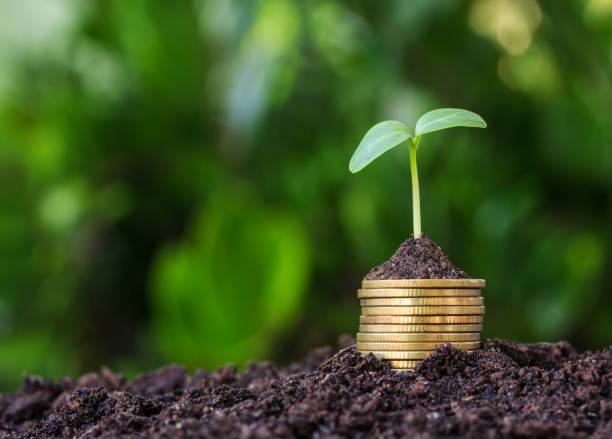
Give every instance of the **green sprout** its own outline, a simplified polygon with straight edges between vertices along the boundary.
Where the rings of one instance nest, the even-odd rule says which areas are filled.
[[[487,123],[477,114],[466,110],[459,109],[445,108],[433,110],[425,114],[417,121],[414,137],[403,123],[396,121],[383,121],[373,126],[366,134],[355,151],[350,161],[349,170],[353,173],[360,171],[379,156],[388,150],[407,140],[409,145],[410,153],[410,166],[412,181],[414,238],[418,240],[421,236],[421,222],[419,184],[416,157],[416,153],[420,143],[422,135],[432,132],[459,126],[485,128]]]

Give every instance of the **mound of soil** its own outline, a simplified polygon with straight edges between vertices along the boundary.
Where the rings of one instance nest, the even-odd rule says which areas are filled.
[[[364,279],[369,280],[402,279],[466,279],[470,277],[464,272],[454,267],[439,246],[423,233],[420,239],[415,240],[413,236],[403,242],[393,256],[387,261],[380,265],[371,269]]]
[[[20,391],[0,396],[0,437],[6,438],[177,437],[265,438],[288,437],[372,437],[559,438],[612,438],[612,355],[610,348],[598,353],[578,353],[567,343],[524,345],[501,340],[486,340],[480,352],[469,354],[448,346],[442,347],[411,372],[396,373],[372,356],[362,357],[352,348],[338,354],[324,366],[318,366],[333,353],[330,347],[315,350],[301,363],[280,370],[269,363],[251,364],[239,375],[231,365],[212,372],[198,371],[189,377],[182,367],[174,365],[143,375],[130,382],[106,369],[74,380],[66,378],[56,383],[36,377],[27,377]]]

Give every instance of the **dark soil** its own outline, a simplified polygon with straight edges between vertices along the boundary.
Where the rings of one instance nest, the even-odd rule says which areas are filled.
[[[362,357],[352,348],[338,355],[324,367],[317,367],[332,354],[331,348],[316,349],[301,363],[282,369],[266,363],[248,365],[244,373],[237,374],[234,367],[228,366],[211,373],[200,371],[188,376],[182,366],[169,366],[141,376],[130,382],[106,369],[77,379],[66,378],[56,383],[36,377],[27,377],[20,391],[0,397],[0,437],[6,438],[181,437],[256,438],[289,437],[396,437],[423,438],[446,437],[484,438],[612,438],[612,355],[610,348],[598,353],[577,353],[568,343],[524,345],[501,340],[486,340],[481,351],[469,354],[445,345],[412,372],[396,373],[372,356]]]
[[[415,240],[413,236],[403,242],[393,256],[383,264],[373,268],[365,277],[366,280],[405,279],[466,279],[470,277],[464,272],[454,267],[439,246],[423,233],[420,239]]]

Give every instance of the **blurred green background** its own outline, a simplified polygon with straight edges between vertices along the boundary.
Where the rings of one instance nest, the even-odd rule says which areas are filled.
[[[284,364],[344,333],[356,332],[359,312],[356,290],[368,269],[384,261],[412,231],[408,148],[394,149],[358,175],[348,174],[349,157],[368,127],[381,120],[397,119],[413,126],[419,115],[436,107],[461,107],[480,113],[490,125],[486,130],[456,129],[427,136],[419,151],[423,228],[469,276],[487,279],[485,335],[529,342],[567,339],[582,349],[598,349],[612,342],[612,1],[606,0],[571,1],[499,0],[324,1],[262,0],[145,1],[3,0],[0,11],[0,390],[15,389],[23,371],[57,378],[107,365],[131,375],[172,361],[211,369],[225,363],[267,358]]]

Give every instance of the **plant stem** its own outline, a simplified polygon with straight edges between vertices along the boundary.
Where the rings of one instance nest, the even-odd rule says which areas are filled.
[[[420,136],[415,139],[409,139],[410,159],[410,166],[412,181],[412,190],[413,212],[413,223],[414,239],[420,239],[422,234],[421,229],[420,197],[417,165],[416,158],[416,154],[420,140]]]

